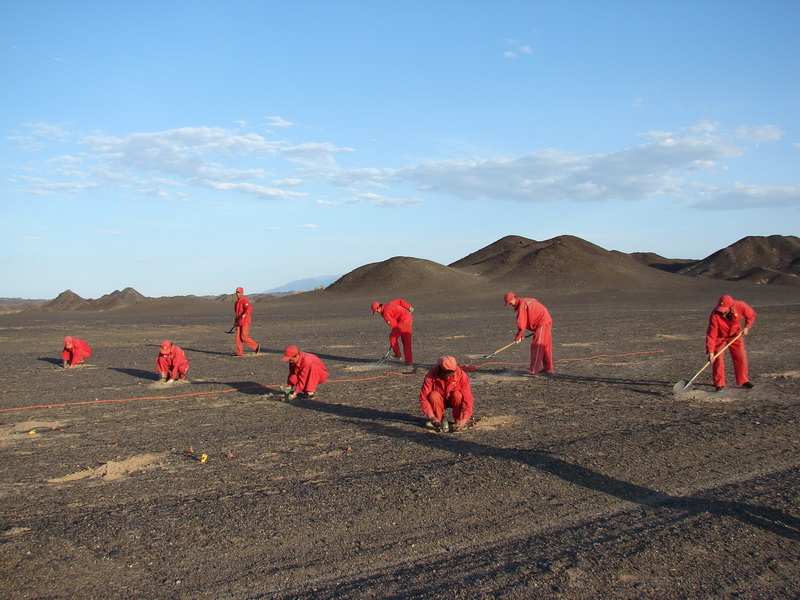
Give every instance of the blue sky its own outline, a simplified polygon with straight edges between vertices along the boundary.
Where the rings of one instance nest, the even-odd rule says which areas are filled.
[[[542,240],[569,233],[613,251],[652,251],[671,258],[701,258],[747,235],[800,234],[800,3],[793,0],[585,1],[173,1],[160,2],[9,0],[0,5],[0,296],[51,298],[68,288],[90,299],[130,285],[147,296],[229,293],[239,284],[254,294],[300,278],[344,274],[364,264],[407,255],[448,264],[508,234]]]

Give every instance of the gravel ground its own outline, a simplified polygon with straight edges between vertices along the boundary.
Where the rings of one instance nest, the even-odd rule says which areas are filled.
[[[486,598],[800,598],[800,452],[798,445],[800,382],[800,302],[795,289],[707,282],[672,291],[542,290],[535,294],[553,313],[556,375],[527,377],[527,343],[512,347],[487,361],[481,358],[514,339],[513,313],[502,305],[502,292],[404,293],[415,308],[415,372],[396,361],[375,365],[388,346],[386,324],[370,314],[369,303],[395,298],[318,292],[256,302],[252,335],[264,348],[259,356],[232,357],[231,306],[210,301],[171,299],[105,312],[27,312],[0,316],[2,387],[0,401],[0,597],[14,599]],[[709,311],[723,290],[751,304],[759,315],[747,343],[754,389],[714,393],[706,371],[693,391],[676,396],[672,385],[703,367],[703,339]],[[450,354],[470,367],[477,412],[471,428],[453,435],[426,430],[417,398],[424,371],[442,354]],[[290,343],[323,358],[331,375],[313,400],[280,401],[287,366],[278,359]],[[191,362],[188,383],[166,386],[155,381],[155,356],[164,337],[183,347]],[[68,370],[60,368],[61,339],[67,334],[87,339],[95,351],[87,365]]]

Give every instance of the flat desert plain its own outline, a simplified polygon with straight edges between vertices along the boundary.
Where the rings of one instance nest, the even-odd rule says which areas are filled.
[[[552,312],[556,375],[527,377],[528,343],[515,345],[488,360],[481,358],[514,340],[513,312],[501,304],[505,289],[387,292],[385,296],[321,291],[255,302],[252,335],[264,348],[258,356],[233,357],[232,304],[189,298],[158,299],[107,312],[27,312],[0,316],[2,391],[0,398],[0,597],[11,599],[511,598],[800,598],[800,298],[796,288],[693,281],[671,290],[511,289],[540,299]],[[714,394],[707,370],[692,391],[676,396],[672,385],[695,374],[705,363],[703,343],[708,314],[721,292],[746,301],[759,313],[747,345],[754,390],[730,387]],[[453,435],[426,430],[417,397],[425,370],[444,353],[469,366],[476,408],[472,427]],[[373,300],[388,301],[400,295],[415,306],[415,374],[394,359],[375,366],[388,347],[388,327],[368,309]],[[290,343],[321,357],[331,373],[314,400],[280,401],[279,387],[287,376],[282,351]],[[190,360],[189,383],[157,384],[154,359],[165,337],[184,348]],[[59,362],[64,334],[86,338],[95,351],[87,365],[64,371]]]

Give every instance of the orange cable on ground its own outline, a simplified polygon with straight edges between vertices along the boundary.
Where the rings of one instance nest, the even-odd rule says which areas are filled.
[[[239,391],[255,389],[263,389],[280,386],[276,385],[251,386],[242,388],[233,388],[224,390],[197,392],[168,396],[142,397],[133,398],[94,400],[75,402],[47,404],[7,408],[0,409],[0,413],[5,412],[47,408],[65,407],[95,404],[128,402],[146,400],[166,400]],[[404,377],[416,375],[419,373],[401,373],[390,371],[381,375],[363,378],[329,380],[328,383],[343,383],[373,380],[387,378],[392,375]],[[664,350],[657,350],[613,355],[597,355],[592,357],[554,360],[554,362],[589,360],[606,357],[618,357],[658,353]],[[470,366],[472,371],[488,365],[523,365],[527,363],[506,363],[492,362],[477,366],[467,365],[462,366]]]

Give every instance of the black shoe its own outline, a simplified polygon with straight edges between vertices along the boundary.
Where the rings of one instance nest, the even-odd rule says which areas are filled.
[[[720,392],[724,390],[725,388],[725,386],[716,386],[714,390],[714,392]]]
[[[752,382],[748,381],[744,383],[741,387],[746,389],[750,389],[754,388],[754,384]]]
[[[257,355],[260,353],[260,346],[259,344],[255,350],[254,349],[254,354]]]

